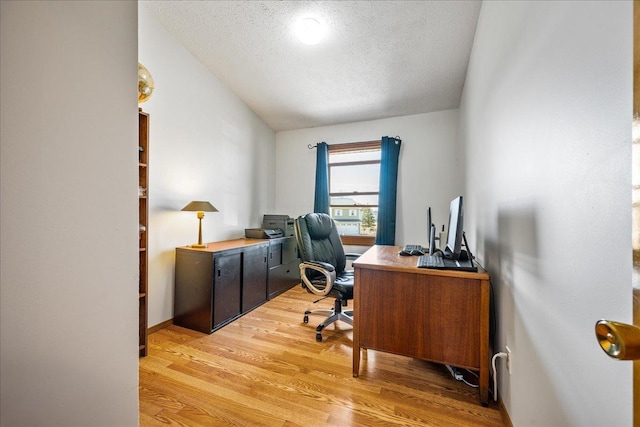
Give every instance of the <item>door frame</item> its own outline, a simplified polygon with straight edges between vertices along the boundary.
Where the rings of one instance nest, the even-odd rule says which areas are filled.
[[[634,127],[640,127],[640,0],[634,0],[633,11],[633,113]],[[634,275],[632,292],[633,306],[633,324],[640,327],[640,288],[637,282],[640,275],[640,249],[634,244],[633,253],[633,265]],[[633,412],[634,426],[640,427],[640,361],[637,360],[633,362]],[[632,209],[632,216],[634,219],[632,229],[633,239],[635,243],[640,235],[640,226],[637,222],[636,218],[640,218],[640,205],[634,203]],[[632,154],[632,169],[635,171],[640,169],[640,156]],[[639,191],[635,189],[637,183],[633,182],[634,191]],[[635,139],[631,144],[636,144]]]

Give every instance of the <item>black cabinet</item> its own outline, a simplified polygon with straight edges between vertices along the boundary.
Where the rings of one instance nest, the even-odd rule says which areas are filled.
[[[239,239],[220,242],[208,243],[206,248],[180,247],[176,249],[174,312],[174,324],[202,332],[211,333],[272,298],[300,283],[299,262],[295,237],[284,237],[270,240],[254,239]]]
[[[266,301],[267,297],[267,257],[269,245],[267,241],[244,239],[230,240],[232,241],[210,243],[204,249],[181,247],[176,249],[175,282],[174,315],[174,324],[206,333],[212,332]]]
[[[298,254],[296,241],[294,237],[285,237],[270,240],[269,249],[269,277],[268,282],[269,300],[283,292],[300,283],[300,277],[299,268],[300,260]]]

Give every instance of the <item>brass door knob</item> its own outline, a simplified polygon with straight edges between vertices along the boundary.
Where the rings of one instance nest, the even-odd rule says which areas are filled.
[[[621,360],[636,360],[640,359],[640,327],[618,322],[603,319],[598,321],[595,326],[595,331],[598,342],[605,353],[613,358]]]

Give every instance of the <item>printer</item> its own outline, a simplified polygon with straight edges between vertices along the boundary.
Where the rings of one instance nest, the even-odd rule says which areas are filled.
[[[285,237],[294,236],[294,220],[287,215],[264,214],[263,219],[262,227],[270,229],[280,229]]]
[[[284,237],[294,236],[294,220],[287,215],[282,215],[264,214],[263,219],[262,228],[245,229],[245,235],[248,238],[263,239],[270,239]]]

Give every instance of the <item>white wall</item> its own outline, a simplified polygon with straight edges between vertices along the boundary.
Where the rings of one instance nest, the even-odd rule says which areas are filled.
[[[206,213],[203,222],[203,242],[243,237],[245,228],[260,227],[264,213],[272,213],[274,204],[275,133],[233,93],[213,75],[154,19],[141,3],[139,10],[139,60],[151,73],[155,82],[155,90],[151,98],[140,106],[150,114],[150,187],[148,192],[150,204],[149,253],[149,325],[153,326],[173,317],[174,275],[175,247],[197,242],[198,221],[195,212],[179,212],[190,200],[208,200],[218,209],[219,213]]]
[[[399,164],[397,210],[396,245],[421,244],[426,246],[428,237],[426,218],[427,207],[431,205],[435,224],[443,224],[448,221],[449,202],[461,193],[462,183],[459,164],[458,127],[458,109],[439,112],[339,125],[281,132],[276,134],[276,211],[295,217],[313,211],[316,151],[308,149],[308,144],[314,145],[323,141],[329,144],[378,140],[383,136],[399,136],[402,140]]]
[[[137,182],[136,3],[115,1],[91,2],[0,2],[0,123],[1,159],[0,342],[0,424],[8,426],[29,425],[66,426],[137,426],[138,416],[138,349]]]
[[[632,2],[566,2],[483,2],[460,110],[461,138],[466,154],[467,231],[479,245],[478,255],[491,273],[497,299],[498,327],[496,351],[510,347],[513,355],[513,372],[510,376],[501,368],[498,388],[514,426],[628,426],[632,424],[632,363],[610,360],[599,347],[594,336],[594,323],[601,318],[631,322],[631,144],[632,84]]]

